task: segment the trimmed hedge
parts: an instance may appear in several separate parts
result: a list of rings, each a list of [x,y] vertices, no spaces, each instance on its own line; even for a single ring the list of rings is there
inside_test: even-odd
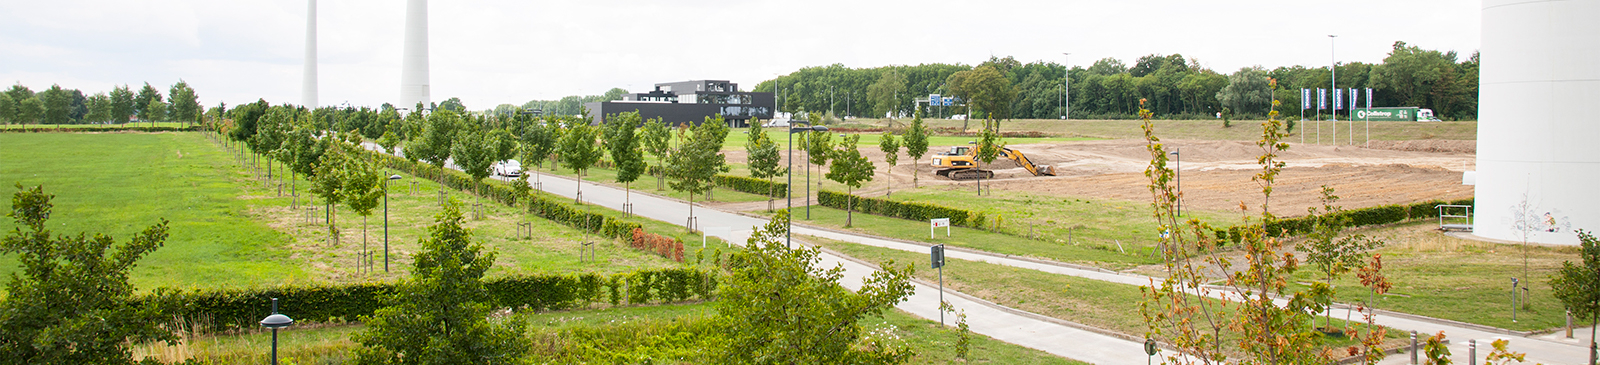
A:
[[[736,191],[758,195],[774,197],[784,197],[788,188],[788,184],[747,177],[731,175],[718,175],[713,178],[716,185]]]
[[[715,272],[689,268],[672,268],[613,274],[558,274],[485,278],[484,283],[495,307],[522,310],[551,310],[585,307],[595,303],[628,304],[636,305],[685,301],[692,299],[711,299],[718,281]],[[254,289],[232,289],[185,291],[174,293],[176,303],[175,314],[192,322],[201,331],[221,331],[256,328],[259,321],[271,313],[271,298],[279,298],[280,311],[300,321],[318,322],[357,321],[396,300],[393,296],[399,289],[399,283],[361,283],[355,284],[301,286]],[[158,300],[152,297],[135,299],[140,302]]]
[[[976,212],[924,203],[910,202],[900,202],[876,198],[866,198],[838,192],[818,190],[818,203],[822,206],[839,209],[846,209],[847,199],[855,199],[853,209],[860,212],[906,219],[924,221],[937,218],[949,218],[952,225],[972,228],[985,229],[986,216],[981,212]]]
[[[1448,202],[1438,200],[1415,203],[1407,205],[1385,205],[1344,211],[1341,216],[1348,219],[1348,227],[1357,227],[1387,224],[1416,219],[1434,218],[1438,216],[1437,205],[1474,205],[1474,199],[1462,199]],[[1275,236],[1308,234],[1314,225],[1314,220],[1309,216],[1275,220],[1266,224],[1268,234]],[[1238,226],[1228,228],[1226,232],[1218,228],[1215,233],[1217,238],[1238,243]]]

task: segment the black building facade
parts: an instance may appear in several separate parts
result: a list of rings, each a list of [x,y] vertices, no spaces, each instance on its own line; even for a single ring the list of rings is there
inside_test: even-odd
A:
[[[721,115],[729,126],[735,128],[747,127],[750,120],[756,118],[764,120],[772,118],[775,110],[775,99],[772,92],[740,92],[737,84],[724,80],[694,80],[688,81],[655,84],[655,89],[649,92],[624,95],[623,100],[587,103],[585,105],[597,123],[602,123],[606,116],[627,112],[638,111],[643,119],[659,118],[669,125],[689,124],[694,125],[703,122],[706,118]]]

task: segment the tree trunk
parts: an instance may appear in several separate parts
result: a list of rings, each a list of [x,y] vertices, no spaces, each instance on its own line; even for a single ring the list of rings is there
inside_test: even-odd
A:
[[[580,171],[576,176],[575,181],[576,185],[575,204],[581,204],[581,191],[582,175]]]
[[[852,226],[853,216],[853,202],[854,198],[853,194],[853,190],[847,186],[847,219],[844,227],[848,228]]]

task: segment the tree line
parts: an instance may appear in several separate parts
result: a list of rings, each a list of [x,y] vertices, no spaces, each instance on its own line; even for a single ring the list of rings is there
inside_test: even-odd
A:
[[[955,74],[988,66],[1004,78],[1007,94],[1002,103],[986,108],[970,104],[974,110],[1004,119],[1057,119],[1068,113],[1064,98],[1069,98],[1072,119],[1135,119],[1141,99],[1158,118],[1179,119],[1212,118],[1225,111],[1243,116],[1264,117],[1274,95],[1291,114],[1301,102],[1300,89],[1331,88],[1333,80],[1328,66],[1245,67],[1227,74],[1204,67],[1197,59],[1176,55],[1150,54],[1128,63],[1110,57],[1068,70],[1060,63],[1039,61],[1024,64],[1012,57],[994,57],[975,66],[956,64],[928,64],[851,69],[839,64],[804,68],[757,85],[754,91],[775,93],[781,112],[822,112],[845,116],[909,116],[921,99],[930,94],[960,95]],[[1463,60],[1456,52],[1425,49],[1397,41],[1382,63],[1343,62],[1336,67],[1338,89],[1374,89],[1374,106],[1413,106],[1432,109],[1443,119],[1476,120],[1479,58],[1476,51]],[[933,107],[928,111],[939,117],[970,112],[965,107]],[[1267,79],[1277,80],[1280,89],[1268,89]],[[1367,106],[1363,90],[1360,106]],[[1315,100],[1309,113],[1315,115]],[[1063,87],[1070,80],[1070,89]]]
[[[194,90],[184,81],[180,80],[169,88],[165,97],[161,91],[147,82],[136,92],[126,85],[114,87],[111,91],[86,95],[82,90],[61,88],[58,84],[37,93],[19,82],[0,94],[0,123],[17,124],[95,124],[109,123],[119,124],[131,121],[162,122],[199,122],[203,109]]]

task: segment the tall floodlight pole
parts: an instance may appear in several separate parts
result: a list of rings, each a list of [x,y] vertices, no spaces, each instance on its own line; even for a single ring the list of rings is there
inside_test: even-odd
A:
[[[1337,145],[1337,122],[1337,111],[1339,106],[1338,99],[1338,90],[1336,82],[1336,71],[1337,65],[1335,53],[1335,39],[1338,35],[1328,35],[1330,38],[1330,69],[1331,73],[1330,80],[1331,83],[1330,90],[1333,94],[1332,96],[1335,101],[1332,106],[1333,107],[1330,111],[1330,117],[1333,122],[1333,145]]]
[[[317,0],[309,0],[307,17],[303,72],[302,106],[312,109],[317,108],[318,93],[317,72],[316,18]]]
[[[1062,53],[1065,57],[1064,72],[1063,110],[1062,119],[1066,120],[1070,118],[1070,53]]]
[[[400,101],[402,106],[411,106],[419,103],[425,106],[430,105],[429,58],[427,13],[427,0],[408,0],[407,7],[405,30],[405,40],[403,52]]]

